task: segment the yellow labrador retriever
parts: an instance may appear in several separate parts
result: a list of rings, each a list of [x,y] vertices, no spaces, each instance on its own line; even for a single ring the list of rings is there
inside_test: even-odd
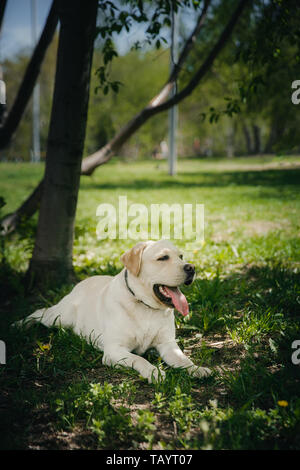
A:
[[[104,352],[103,363],[107,365],[121,365],[136,369],[140,374],[150,382],[163,379],[165,375],[164,371],[158,369],[141,356],[148,348],[156,348],[163,360],[169,365],[176,368],[186,368],[190,374],[199,377],[209,375],[209,368],[198,367],[183,353],[176,343],[175,336],[174,307],[185,316],[189,311],[187,300],[178,287],[182,284],[192,284],[195,273],[194,266],[183,261],[182,256],[177,248],[167,240],[141,242],[122,255],[121,260],[125,267],[117,276],[94,276],[81,282],[57,304],[49,308],[38,310],[25,319],[38,321],[47,326],[51,326],[56,322],[60,325],[73,328],[74,332],[94,342],[95,346]]]

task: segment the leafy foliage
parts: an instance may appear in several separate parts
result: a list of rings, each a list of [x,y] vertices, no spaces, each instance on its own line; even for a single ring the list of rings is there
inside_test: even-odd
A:
[[[96,72],[99,77],[99,86],[105,95],[111,90],[117,93],[121,82],[117,81],[111,81],[109,67],[114,57],[118,57],[118,53],[113,40],[115,34],[119,35],[125,30],[128,34],[136,25],[143,24],[145,31],[145,36],[142,44],[138,39],[132,46],[132,49],[138,50],[146,45],[151,46],[155,46],[158,50],[162,44],[167,44],[168,42],[165,36],[165,28],[171,27],[172,21],[172,11],[177,12],[182,9],[192,7],[196,11],[202,2],[197,2],[189,0],[180,1],[176,0],[157,0],[150,3],[137,0],[125,0],[121,1],[117,4],[106,0],[100,0],[99,5],[100,13],[99,24],[97,28],[97,34],[101,36],[103,63]]]

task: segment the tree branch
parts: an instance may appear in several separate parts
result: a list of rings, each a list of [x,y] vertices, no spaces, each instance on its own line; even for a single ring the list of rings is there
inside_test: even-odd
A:
[[[17,226],[18,226],[22,219],[29,219],[37,211],[42,196],[43,186],[44,180],[42,179],[38,185],[30,195],[25,201],[15,212],[5,215],[1,221],[0,230],[2,235],[7,235],[15,230]]]
[[[204,62],[185,88],[168,100],[165,101],[173,86],[180,70],[179,66],[184,62],[190,51],[194,42],[195,29],[198,35],[203,23],[210,2],[206,1],[204,5],[203,10],[197,22],[196,27],[186,44],[180,56],[177,66],[174,66],[168,81],[159,94],[154,97],[146,107],[139,113],[124,127],[119,132],[113,139],[98,151],[82,160],[81,174],[90,176],[97,167],[107,162],[113,155],[123,144],[134,133],[151,117],[159,113],[167,110],[184,99],[193,91],[210,68],[217,56],[224,47],[232,32],[234,27],[247,4],[250,0],[241,0],[230,19],[220,36],[219,39]]]
[[[0,4],[0,32],[1,32],[3,21],[5,10],[7,2],[7,0],[2,0]]]
[[[169,109],[171,107],[177,104],[185,98],[192,93],[201,80],[211,67],[215,59],[223,48],[231,35],[234,28],[236,24],[247,4],[250,0],[240,0],[238,5],[230,20],[220,36],[219,39],[207,58],[190,81],[186,87],[180,92],[175,95],[167,101],[153,108],[151,115],[153,115]]]
[[[19,124],[25,109],[27,105],[38,77],[41,65],[48,47],[51,42],[58,23],[58,16],[56,4],[56,0],[53,0],[44,28],[38,43],[35,48],[34,52],[28,65],[23,79],[12,107],[4,123],[0,129],[0,149],[6,147],[10,141]]]
[[[107,162],[113,155],[123,144],[129,138],[148,120],[150,116],[149,109],[153,109],[166,100],[170,93],[177,79],[181,69],[189,54],[193,47],[197,37],[205,20],[208,8],[212,0],[205,0],[203,8],[197,20],[195,27],[187,40],[182,50],[177,63],[173,65],[171,72],[167,81],[159,93],[153,98],[151,100],[145,108],[140,112],[128,123],[120,130],[114,138],[98,151],[82,160],[81,174],[90,176],[97,167]]]

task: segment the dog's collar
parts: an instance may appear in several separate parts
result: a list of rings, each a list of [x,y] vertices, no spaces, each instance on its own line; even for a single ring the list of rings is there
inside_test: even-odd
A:
[[[143,301],[137,298],[135,294],[131,288],[130,287],[128,283],[128,272],[126,268],[125,270],[125,283],[127,288],[131,294],[135,297],[137,301],[142,303],[143,304],[147,307],[154,310],[160,310],[159,308],[155,308],[147,304]]]

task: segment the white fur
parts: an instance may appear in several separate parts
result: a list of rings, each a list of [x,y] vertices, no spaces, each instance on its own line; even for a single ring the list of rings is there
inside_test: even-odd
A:
[[[186,368],[193,375],[200,377],[210,374],[210,369],[195,366],[189,358],[185,356],[177,344],[175,338],[175,332],[174,311],[158,300],[153,291],[153,284],[163,284],[171,286],[177,286],[185,282],[186,274],[183,269],[185,262],[179,258],[179,251],[168,241],[163,240],[156,242],[149,241],[143,246],[140,270],[137,276],[128,271],[128,284],[133,291],[135,296],[128,290],[125,281],[125,269],[114,277],[108,276],[94,276],[81,282],[66,296],[57,304],[49,308],[39,310],[30,315],[26,320],[38,321],[47,326],[52,326],[54,323],[73,328],[74,332],[94,342],[95,346],[104,352],[103,363],[107,365],[121,365],[134,368],[150,382],[160,380],[164,378],[165,373],[154,366],[140,356],[149,348],[156,348],[163,360],[172,367]],[[157,261],[157,258],[167,254],[170,258],[166,261]]]

